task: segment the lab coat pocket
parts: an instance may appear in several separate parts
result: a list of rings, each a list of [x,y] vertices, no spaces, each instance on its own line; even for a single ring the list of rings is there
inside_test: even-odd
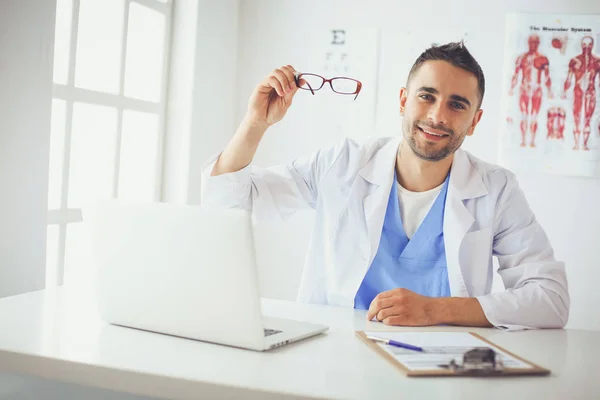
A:
[[[476,231],[467,233],[464,237],[460,249],[459,258],[466,288],[470,296],[477,296],[482,295],[488,292],[492,282],[493,274],[491,252],[492,237],[490,228],[486,228]]]
[[[353,260],[357,256],[364,260],[369,259],[368,238],[366,235],[366,228],[361,220],[346,207],[337,218],[336,224],[331,234],[330,239],[337,258],[346,262]]]

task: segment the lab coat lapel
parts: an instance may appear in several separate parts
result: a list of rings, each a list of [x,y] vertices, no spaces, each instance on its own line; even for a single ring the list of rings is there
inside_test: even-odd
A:
[[[480,174],[471,164],[465,152],[459,149],[455,154],[451,169],[451,173],[444,216],[444,237],[446,257],[450,289],[453,296],[464,297],[469,296],[465,283],[460,261],[460,247],[465,236],[474,222],[474,218],[465,205],[464,200],[472,199],[486,195],[487,191]]]
[[[382,229],[389,197],[391,186],[394,182],[394,174],[396,157],[400,140],[393,140],[388,143],[378,151],[377,155],[372,157],[366,165],[360,170],[359,174],[363,179],[371,184],[370,190],[365,195],[363,202],[363,207],[369,242],[370,255],[368,265],[370,265],[377,251]]]
[[[336,300],[336,304],[352,307],[354,303],[354,297],[376,254],[381,234],[391,186],[393,182],[395,163],[399,141],[394,140],[387,143],[381,148],[368,150],[365,163],[360,169],[351,189],[346,210],[341,215],[347,220],[338,222],[344,228],[336,228],[341,234],[334,236],[336,241],[342,240],[355,243],[351,248],[337,246],[345,254],[340,254],[338,259],[345,260],[346,268],[340,269],[337,284],[333,292],[340,293],[341,298]],[[351,231],[342,233],[343,229]]]

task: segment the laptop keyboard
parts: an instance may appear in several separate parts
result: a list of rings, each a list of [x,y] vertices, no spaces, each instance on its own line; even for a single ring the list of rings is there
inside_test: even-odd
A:
[[[283,332],[282,331],[273,329],[264,329],[264,335],[265,337],[268,336],[279,333]]]

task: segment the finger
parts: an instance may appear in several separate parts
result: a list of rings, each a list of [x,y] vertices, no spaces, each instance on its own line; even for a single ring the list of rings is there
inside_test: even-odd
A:
[[[296,72],[295,68],[291,65],[288,64],[288,65],[282,67],[282,69],[288,70],[294,74],[295,76]]]
[[[389,306],[391,307],[381,308],[376,315],[377,320],[379,321],[383,321],[387,318],[391,317],[392,316],[398,316],[401,311],[401,307],[395,306]]]
[[[381,298],[378,294],[371,303],[369,308],[369,312],[367,314],[367,320],[371,320],[384,308],[392,307],[394,303],[394,298]],[[378,317],[377,320],[381,320]]]
[[[379,296],[377,296],[371,301],[367,314],[367,320],[369,321],[373,319],[375,317],[379,310],[378,304],[378,300]]]
[[[366,317],[367,321],[370,321],[376,316],[377,312],[377,311],[369,309],[369,310]]]
[[[285,93],[282,86],[280,81],[275,77],[273,76],[269,76],[266,80],[264,85],[262,86],[268,88],[269,90],[274,89],[280,97],[285,95]]]
[[[378,309],[379,310],[380,310],[392,307],[396,304],[398,300],[396,298],[392,297],[382,297],[377,299],[377,301],[376,305]]]
[[[285,93],[289,92],[292,89],[291,84],[286,74],[282,70],[278,69],[273,71],[272,75],[277,78],[281,84],[283,88]]]
[[[286,65],[288,66],[283,66],[279,69],[284,72],[290,83],[291,88],[294,89],[296,86],[296,72],[294,68],[290,65]]]
[[[367,313],[366,318],[369,321],[371,321],[376,314],[377,313],[370,308],[369,309]]]
[[[397,291],[403,290],[398,288],[396,289],[394,289],[379,293],[377,296],[377,298],[383,299],[384,298],[388,298],[393,296],[399,292]]]
[[[398,316],[391,316],[381,321],[382,322],[386,325],[400,326],[403,325],[404,322],[402,317]]]
[[[376,316],[379,311],[379,309],[377,305],[376,299],[374,299],[371,303],[369,307],[369,309],[367,313],[367,320],[370,321]]]

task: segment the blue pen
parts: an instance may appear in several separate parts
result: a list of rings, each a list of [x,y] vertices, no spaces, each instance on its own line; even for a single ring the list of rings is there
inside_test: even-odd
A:
[[[393,340],[376,337],[371,336],[367,335],[367,338],[371,340],[384,343],[392,346],[409,349],[412,350],[422,352],[424,351],[423,348],[407,344]]]

